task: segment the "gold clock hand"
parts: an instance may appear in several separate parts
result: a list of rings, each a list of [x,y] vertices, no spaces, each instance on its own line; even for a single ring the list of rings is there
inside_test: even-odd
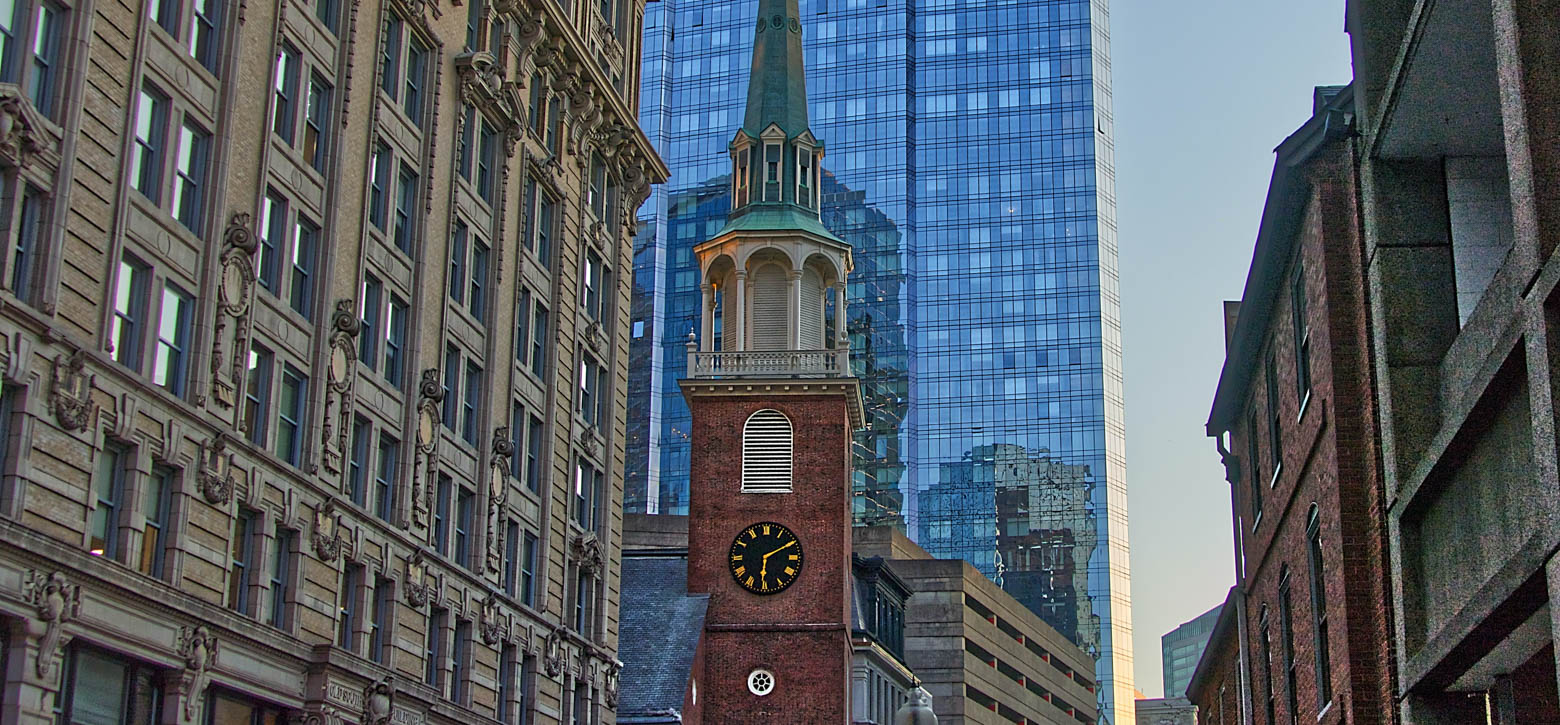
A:
[[[797,542],[793,539],[793,540],[780,547],[775,550],[768,553],[763,556],[766,561],[768,557],[778,553],[790,547]]]

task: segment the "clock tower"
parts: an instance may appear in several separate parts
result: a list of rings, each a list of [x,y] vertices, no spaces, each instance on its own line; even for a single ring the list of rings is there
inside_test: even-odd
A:
[[[689,340],[687,377],[680,382],[691,411],[688,592],[709,594],[700,667],[693,674],[708,722],[849,724],[851,575],[850,432],[863,421],[859,384],[851,375],[845,321],[845,283],[853,261],[849,245],[825,229],[820,220],[819,165],[825,147],[809,130],[798,0],[760,0],[745,120],[730,143],[732,208],[724,230],[694,249],[702,278],[703,302],[700,333]]]

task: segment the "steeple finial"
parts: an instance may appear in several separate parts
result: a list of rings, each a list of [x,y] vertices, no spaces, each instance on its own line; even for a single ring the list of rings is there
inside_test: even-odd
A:
[[[802,31],[798,0],[759,0],[755,39],[746,113],[743,129],[755,138],[772,123],[779,125],[789,138],[796,138],[809,128],[805,71],[803,56]]]

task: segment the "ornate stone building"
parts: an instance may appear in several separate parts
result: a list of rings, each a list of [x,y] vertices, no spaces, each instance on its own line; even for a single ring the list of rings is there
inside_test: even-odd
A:
[[[0,672],[0,722],[128,723],[611,723],[617,698],[617,593],[632,211],[667,171],[636,125],[643,0],[281,0],[275,3],[234,0],[18,0],[14,15],[0,18],[0,278]]]

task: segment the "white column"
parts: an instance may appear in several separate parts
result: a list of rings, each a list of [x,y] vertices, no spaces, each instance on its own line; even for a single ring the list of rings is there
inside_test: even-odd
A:
[[[848,349],[848,337],[845,327],[845,310],[846,286],[842,280],[834,285],[835,301],[835,325],[836,349]]]
[[[800,319],[801,313],[801,282],[802,273],[799,269],[790,273],[790,282],[791,290],[788,320],[789,328],[790,350],[802,350],[801,343]]]
[[[743,271],[736,271],[736,292],[734,310],[727,310],[724,335],[734,335],[734,344],[727,346],[731,350],[741,352],[746,350],[746,343],[745,334],[747,311],[746,294],[746,285],[747,273]]]
[[[703,304],[701,320],[700,350],[708,352],[713,351],[713,321],[715,306],[714,285],[706,283],[701,285]]]

